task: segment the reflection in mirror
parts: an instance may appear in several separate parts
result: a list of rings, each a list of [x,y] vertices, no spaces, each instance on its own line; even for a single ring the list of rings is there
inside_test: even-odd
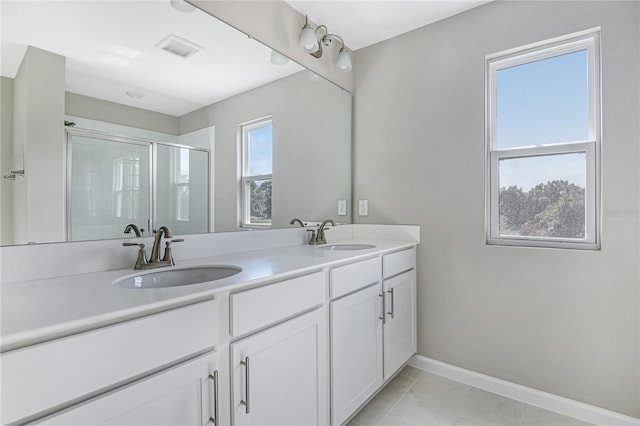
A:
[[[150,231],[163,224],[177,233],[188,234],[208,232],[209,192],[209,150],[202,147],[172,144],[154,139],[134,138],[117,135],[113,133],[73,129],[67,129],[67,236],[69,241],[121,238],[126,225],[134,224],[141,230],[143,236],[151,236]],[[185,142],[189,140],[208,141],[210,129],[203,129],[180,137],[169,138],[177,142]],[[154,134],[136,129],[119,130],[123,133],[145,133],[151,138]],[[99,124],[89,120],[78,119],[86,128]],[[79,123],[66,120],[75,127]]]
[[[93,135],[80,132],[69,133],[67,148],[70,152],[68,165],[70,186],[68,193],[68,237],[70,241],[112,238],[119,237],[128,223],[135,223],[139,227],[150,219],[151,207],[151,145],[141,144],[126,138]]]
[[[4,245],[123,237],[124,226],[132,222],[147,232],[164,224],[178,234],[242,230],[247,228],[288,227],[292,217],[314,222],[330,217],[341,223],[350,223],[351,214],[337,216],[338,200],[346,200],[351,211],[351,95],[198,9],[188,13],[173,9],[168,1],[92,1],[1,1],[1,174],[24,169],[24,174],[0,182],[0,243]],[[242,125],[266,118],[271,119],[271,173],[253,176],[253,194],[243,178]],[[248,194],[254,197],[244,221],[243,202]]]

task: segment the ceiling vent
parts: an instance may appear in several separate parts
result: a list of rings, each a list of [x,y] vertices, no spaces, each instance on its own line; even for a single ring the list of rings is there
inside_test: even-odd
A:
[[[176,55],[183,58],[187,58],[204,49],[204,47],[198,45],[187,40],[172,34],[169,35],[156,44],[156,48],[157,47],[172,54]]]

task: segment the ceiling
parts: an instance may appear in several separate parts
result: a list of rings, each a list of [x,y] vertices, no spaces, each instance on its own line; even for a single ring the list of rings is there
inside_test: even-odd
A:
[[[270,58],[272,50],[199,10],[186,13],[172,9],[169,1],[21,1],[1,0],[0,4],[1,56],[0,75],[14,78],[28,45],[34,46],[66,57],[66,91],[172,115],[178,116],[301,70],[301,66],[291,62],[284,65],[273,65]],[[156,44],[170,34],[174,34],[204,48],[189,58],[179,57],[157,48]],[[135,99],[126,95],[127,90],[144,94],[143,98]]]
[[[329,1],[307,0],[287,0],[287,3],[301,13],[308,15],[309,20],[317,24],[325,24],[331,33],[336,33],[344,39],[347,46],[352,50],[357,50],[396,36],[489,2],[490,0],[469,1],[463,0],[415,0],[411,1],[401,0],[333,0]]]
[[[299,71],[303,68],[293,62],[283,65],[273,65],[270,60],[270,49],[199,10],[187,13],[173,9],[168,0],[128,1],[50,1],[1,0],[0,5],[1,55],[0,74],[14,79],[28,44],[66,57],[66,91],[176,116],[180,116],[202,107]],[[289,4],[315,22],[327,25],[330,31],[343,37],[348,47],[356,50],[409,31],[487,2],[482,1],[362,1],[336,0],[330,1],[289,0]],[[189,58],[180,58],[157,48],[156,44],[170,34],[174,34],[204,48]],[[132,91],[143,94],[143,98],[131,98],[125,94]]]

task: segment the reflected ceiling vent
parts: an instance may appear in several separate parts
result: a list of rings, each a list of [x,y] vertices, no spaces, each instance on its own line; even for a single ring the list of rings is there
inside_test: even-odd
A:
[[[204,47],[198,45],[187,40],[172,34],[169,35],[156,44],[156,48],[157,47],[170,53],[183,58],[187,58],[204,49]]]

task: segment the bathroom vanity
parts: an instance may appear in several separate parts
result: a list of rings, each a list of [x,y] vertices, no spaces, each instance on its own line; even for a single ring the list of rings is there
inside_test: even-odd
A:
[[[3,307],[11,305],[10,297],[20,304],[41,302],[42,313],[31,316],[27,309],[22,318],[15,308],[3,313],[2,355],[2,424],[194,424],[218,424],[338,425],[344,423],[402,367],[416,351],[416,308],[415,241],[384,239],[346,239],[327,246],[295,245],[181,261],[174,269],[208,265],[232,265],[243,270],[230,277],[191,285],[160,288],[124,288],[114,284],[123,278],[139,275],[123,269],[3,284]],[[55,293],[54,301],[43,301]]]

